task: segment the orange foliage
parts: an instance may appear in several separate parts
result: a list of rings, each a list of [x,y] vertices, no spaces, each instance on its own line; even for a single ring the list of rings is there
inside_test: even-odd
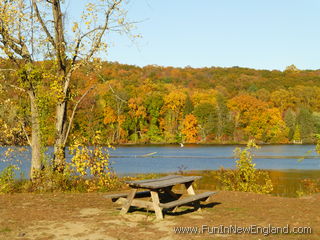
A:
[[[136,118],[142,118],[146,117],[146,108],[142,105],[143,103],[142,98],[140,97],[136,98],[130,98],[129,101],[128,105],[130,109],[130,111],[129,113],[131,117]]]
[[[117,120],[117,116],[113,108],[112,108],[108,106],[107,105],[104,109],[104,121],[103,119],[104,124],[111,124],[116,122]]]
[[[260,140],[266,142],[286,142],[286,136],[288,132],[285,122],[282,120],[280,111],[276,108],[272,108],[266,110],[262,112],[258,115],[252,116],[248,125],[245,130],[249,133],[250,136],[256,138],[254,139]]]
[[[187,114],[183,122],[183,128],[181,132],[185,137],[185,142],[192,143],[193,143],[197,142],[198,132],[198,123],[196,117],[192,114]]]
[[[268,104],[249,95],[239,95],[229,100],[227,104],[228,108],[233,112],[235,118],[236,126],[239,124],[243,126],[247,126],[251,119],[252,118],[256,116],[259,115],[268,108]]]

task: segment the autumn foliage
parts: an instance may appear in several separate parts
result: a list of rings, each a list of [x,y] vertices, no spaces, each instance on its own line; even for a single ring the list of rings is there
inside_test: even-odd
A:
[[[74,77],[77,81],[72,87],[79,95],[70,96],[71,106],[75,104],[81,94],[93,84],[97,87],[82,101],[75,116],[74,123],[70,130],[71,137],[84,136],[92,142],[96,131],[101,132],[102,143],[175,143],[179,142],[200,143],[243,143],[253,138],[259,143],[289,143],[294,141],[315,142],[315,135],[320,133],[320,71],[293,71],[289,69],[285,71],[276,71],[258,70],[243,68],[179,68],[152,66],[139,67],[106,62],[101,65],[100,71],[88,72],[83,68],[75,72]],[[1,129],[4,135],[0,137],[1,144],[27,144],[26,136],[30,134],[29,110],[28,102],[23,95],[16,94],[15,90],[11,88],[0,88],[0,115]],[[43,136],[46,145],[53,144],[54,128],[54,115],[49,114],[55,111],[47,103],[44,114],[43,123],[46,129]],[[52,96],[59,97],[57,93],[52,92]],[[47,99],[43,98],[44,104]]]

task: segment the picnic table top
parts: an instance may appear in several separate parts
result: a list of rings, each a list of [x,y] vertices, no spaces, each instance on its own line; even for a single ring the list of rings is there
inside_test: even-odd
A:
[[[126,181],[131,187],[140,188],[155,189],[159,189],[185,183],[192,182],[203,177],[199,176],[188,176],[174,175],[170,175],[168,176],[167,176],[155,179],[140,180],[134,181]]]

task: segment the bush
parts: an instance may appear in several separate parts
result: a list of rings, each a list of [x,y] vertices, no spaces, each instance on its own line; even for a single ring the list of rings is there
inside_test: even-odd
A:
[[[253,156],[252,152],[252,148],[259,148],[251,139],[248,143],[246,148],[242,150],[241,148],[236,148],[234,152],[235,152],[235,157],[239,159],[236,162],[236,170],[226,169],[219,169],[217,177],[222,184],[226,190],[237,191],[251,192],[262,193],[270,193],[273,189],[273,185],[269,175],[266,171],[257,170],[254,163],[252,161]]]
[[[9,165],[0,172],[0,193],[10,193],[15,191],[16,185],[15,179],[16,173],[15,175],[15,170],[18,170],[18,167],[15,165]]]
[[[94,146],[88,148],[88,141],[86,138],[82,137],[75,138],[72,142],[71,146],[69,147],[70,153],[73,156],[70,162],[66,162],[64,170],[61,172],[53,170],[52,164],[46,164],[44,169],[38,172],[34,173],[34,178],[23,186],[23,191],[34,192],[53,192],[60,191],[64,192],[66,191],[81,192],[104,191],[108,191],[118,189],[124,185],[121,180],[117,177],[112,168],[109,159],[109,151],[104,147],[100,146],[100,135],[98,132],[93,140]]]
[[[86,139],[79,138],[75,139],[73,145],[69,148],[73,157],[69,166],[70,175],[75,177],[77,184],[82,183],[86,187],[87,191],[102,191],[113,190],[119,188],[121,184],[118,178],[114,172],[111,166],[109,159],[109,154],[108,150],[100,145],[100,134],[98,131],[93,140],[93,147],[89,148]],[[109,144],[107,148],[112,148]]]

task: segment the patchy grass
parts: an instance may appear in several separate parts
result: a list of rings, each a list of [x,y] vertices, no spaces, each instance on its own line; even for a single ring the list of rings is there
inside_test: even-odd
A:
[[[311,195],[307,197],[295,198],[278,197],[269,195],[251,193],[222,191],[211,197],[209,203],[203,203],[202,212],[194,211],[190,208],[180,207],[177,213],[165,215],[165,219],[161,221],[155,219],[154,211],[143,211],[139,209],[134,209],[128,214],[120,216],[118,206],[110,200],[103,198],[104,193],[57,193],[35,194],[27,193],[0,195],[0,240],[7,240],[21,239],[25,240],[50,239],[67,239],[120,239],[124,240],[149,239],[153,238],[178,240],[183,239],[201,239],[254,240],[266,238],[261,234],[236,234],[175,234],[172,227],[187,226],[195,226],[200,227],[204,225],[213,226],[228,225],[247,226],[253,225],[264,226],[286,226],[288,223],[290,227],[308,226],[312,227],[313,235],[277,234],[268,236],[268,240],[278,239],[291,240],[320,240],[320,211],[319,207],[320,195]]]
[[[5,233],[13,231],[9,228],[7,227],[1,229],[0,227],[0,233]]]

